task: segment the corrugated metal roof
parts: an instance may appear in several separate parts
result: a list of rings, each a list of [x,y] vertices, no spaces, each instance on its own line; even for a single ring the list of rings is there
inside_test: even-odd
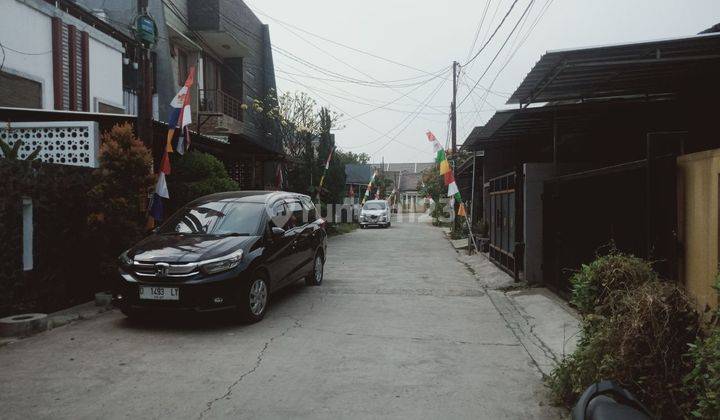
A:
[[[563,100],[638,95],[676,93],[694,82],[698,74],[716,78],[720,67],[720,33],[712,33],[680,38],[548,52],[542,56],[509,99],[507,104],[522,104]]]
[[[556,105],[500,111],[494,114],[485,126],[477,127],[465,142],[464,147],[471,148],[481,143],[499,142],[504,140],[526,138],[532,136],[552,136],[554,120],[561,125],[564,135],[573,132],[581,132],[591,126],[591,122],[610,112],[633,112],[637,109],[641,108],[659,113],[666,109],[670,101],[658,98],[654,100],[618,100]]]

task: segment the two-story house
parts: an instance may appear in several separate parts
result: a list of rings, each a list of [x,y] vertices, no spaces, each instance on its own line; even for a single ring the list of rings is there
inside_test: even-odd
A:
[[[252,105],[253,99],[264,99],[276,89],[269,29],[241,0],[148,0],[148,12],[158,25],[158,41],[153,52],[154,72],[156,76],[155,88],[157,95],[158,118],[162,121],[167,119],[170,102],[187,78],[190,68],[194,66],[196,70],[195,82],[191,90],[193,117],[193,130],[211,137],[224,144],[221,157],[231,174],[244,189],[256,189],[274,185],[275,170],[283,155],[282,146],[271,136],[260,131],[254,122]],[[137,9],[137,0],[117,0],[110,2],[99,0],[75,0],[79,4],[102,15],[114,26],[129,35]],[[126,90],[126,103],[134,101],[130,85]]]
[[[3,0],[0,20],[0,107],[27,108],[50,110],[123,113],[123,57],[126,45],[131,39],[109,25],[71,3],[40,0]]]

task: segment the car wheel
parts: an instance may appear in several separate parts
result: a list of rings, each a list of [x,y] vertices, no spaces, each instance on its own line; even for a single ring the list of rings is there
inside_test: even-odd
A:
[[[266,276],[260,273],[256,273],[253,277],[240,288],[240,292],[238,308],[242,320],[251,323],[257,322],[263,319],[269,304],[269,288]]]
[[[311,273],[306,278],[306,285],[311,286],[321,286],[324,274],[324,262],[321,254],[317,252],[313,261],[313,269]]]
[[[366,227],[366,226],[361,224],[360,227],[361,229],[365,229]]]

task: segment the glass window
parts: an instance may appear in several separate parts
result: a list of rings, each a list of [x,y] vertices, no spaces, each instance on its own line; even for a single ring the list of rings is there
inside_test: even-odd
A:
[[[311,223],[317,220],[317,214],[315,204],[307,197],[302,197],[301,199],[304,209],[306,213],[306,221]]]
[[[386,209],[386,206],[385,202],[367,202],[363,207],[363,209],[368,210],[382,210]]]
[[[303,216],[304,211],[303,207],[299,201],[294,200],[287,202],[288,210],[290,217],[288,223],[289,228],[292,228],[304,225]]]
[[[248,203],[240,202],[234,199],[196,204],[183,208],[164,224],[160,228],[159,233],[175,233],[221,235],[235,234],[244,235],[257,235],[264,207],[262,203]]]

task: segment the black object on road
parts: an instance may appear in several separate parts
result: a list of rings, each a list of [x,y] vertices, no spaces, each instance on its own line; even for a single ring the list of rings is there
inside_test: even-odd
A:
[[[572,420],[650,420],[652,417],[649,412],[631,393],[614,382],[609,380],[605,380],[594,384],[587,388],[581,396],[572,410]]]

